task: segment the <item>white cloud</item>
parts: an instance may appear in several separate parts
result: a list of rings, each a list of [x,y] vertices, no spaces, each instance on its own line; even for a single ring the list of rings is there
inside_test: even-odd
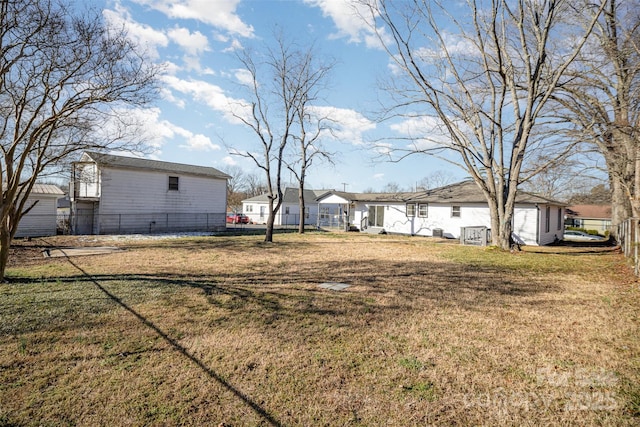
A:
[[[224,158],[223,156],[222,162],[226,165],[231,166],[235,166],[238,164],[236,160],[235,160],[233,156],[225,156]]]
[[[209,50],[208,38],[198,31],[192,32],[185,28],[176,27],[168,31],[169,38],[183,49],[190,55],[195,56]]]
[[[364,42],[367,47],[380,49],[381,45],[378,34],[377,35],[373,29],[376,23],[371,21],[372,17],[370,12],[367,6],[359,3],[348,0],[303,0],[309,5],[320,8],[323,12],[323,16],[331,18],[339,31],[331,36],[336,38],[347,37],[349,42],[358,43]],[[378,28],[377,30],[382,37],[387,38],[384,28]]]
[[[341,108],[330,106],[314,106],[311,110],[317,118],[322,118],[332,122],[333,132],[335,138],[356,145],[364,145],[363,134],[376,128],[376,123],[368,119],[358,112],[354,110]]]
[[[139,45],[146,49],[149,56],[155,58],[159,58],[158,48],[167,46],[169,42],[168,38],[164,33],[153,28],[148,25],[138,23],[132,19],[128,11],[117,3],[114,10],[110,10],[106,9],[102,12],[106,22],[114,28],[125,28],[129,37]]]
[[[444,32],[442,36],[442,44],[438,44],[434,47],[422,47],[415,50],[416,56],[427,62],[439,61],[445,58],[445,49],[451,57],[476,57],[480,56],[480,52],[473,42],[459,34]]]
[[[184,129],[181,128],[176,130],[176,133],[178,133],[186,139],[186,144],[182,144],[179,146],[185,148],[191,151],[213,151],[222,149],[219,145],[213,143],[210,138],[202,134],[194,134]]]
[[[191,79],[185,80],[174,76],[164,75],[161,80],[169,87],[174,90],[191,96],[195,101],[203,103],[215,111],[221,112],[227,121],[236,124],[240,122],[237,116],[244,117],[249,117],[250,113],[250,106],[243,100],[229,97],[222,88],[204,81]]]
[[[174,124],[166,120],[160,118],[162,111],[158,108],[149,108],[147,109],[131,109],[121,112],[119,121],[107,126],[115,129],[126,117],[126,122],[130,125],[135,126],[137,141],[141,141],[146,145],[152,148],[158,153],[165,144],[170,140],[177,140],[181,143],[178,145],[191,151],[209,151],[218,150],[222,147],[212,143],[210,139],[206,136],[201,134],[195,134],[189,130]],[[109,130],[105,130],[105,134],[109,134]]]
[[[440,122],[436,118],[428,116],[416,116],[390,125],[390,129],[397,132],[404,137],[410,139],[411,143],[406,146],[407,149],[418,151],[432,149],[441,146],[449,145],[450,139],[448,135],[443,132]]]
[[[253,83],[253,77],[250,71],[246,69],[238,69],[234,70],[235,74],[234,74],[236,79],[242,84],[247,85],[252,85]]]
[[[213,26],[239,36],[250,38],[254,37],[254,30],[252,26],[244,23],[236,13],[236,8],[241,0],[133,0],[138,3],[148,6],[161,12],[171,18],[184,19],[193,19]]]
[[[373,179],[376,180],[382,180],[384,178],[385,174],[383,173],[377,173],[373,175]]]

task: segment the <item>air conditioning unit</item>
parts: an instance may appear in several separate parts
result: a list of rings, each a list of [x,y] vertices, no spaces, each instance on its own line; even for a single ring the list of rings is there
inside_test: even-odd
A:
[[[432,236],[434,237],[438,237],[442,238],[443,236],[443,229],[437,228],[435,229],[433,229]]]

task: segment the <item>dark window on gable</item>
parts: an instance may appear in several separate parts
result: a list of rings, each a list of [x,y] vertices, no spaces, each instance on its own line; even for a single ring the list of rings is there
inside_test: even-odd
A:
[[[168,190],[173,191],[178,191],[179,189],[179,177],[173,176],[169,176],[169,179]]]
[[[461,217],[461,207],[459,206],[452,206],[451,212],[451,216],[454,217]]]

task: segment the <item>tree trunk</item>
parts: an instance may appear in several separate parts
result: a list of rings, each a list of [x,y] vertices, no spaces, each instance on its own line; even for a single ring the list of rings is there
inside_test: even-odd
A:
[[[9,255],[9,250],[11,242],[10,232],[9,234],[3,227],[0,231],[0,283],[5,282],[5,272],[8,261]]]
[[[627,219],[633,216],[631,205],[623,182],[618,177],[612,176],[610,181],[612,196],[612,202],[611,206],[612,210],[611,218],[612,226],[611,232],[614,237],[617,238],[617,226]]]
[[[265,238],[264,242],[273,242],[273,231],[275,219],[274,202],[273,198],[269,197],[269,205],[268,203],[269,210],[266,227]]]
[[[299,227],[298,231],[300,234],[304,234],[305,230],[305,215],[305,209],[306,209],[304,197],[304,186],[303,181],[300,182],[299,191],[299,206],[300,214]]]

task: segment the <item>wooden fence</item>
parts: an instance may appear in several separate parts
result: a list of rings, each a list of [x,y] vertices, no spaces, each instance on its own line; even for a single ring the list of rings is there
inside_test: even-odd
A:
[[[640,255],[639,251],[640,239],[640,218],[630,218],[622,222],[618,227],[618,237],[621,248],[627,258],[629,258],[633,263],[634,271],[637,276],[640,276]]]

